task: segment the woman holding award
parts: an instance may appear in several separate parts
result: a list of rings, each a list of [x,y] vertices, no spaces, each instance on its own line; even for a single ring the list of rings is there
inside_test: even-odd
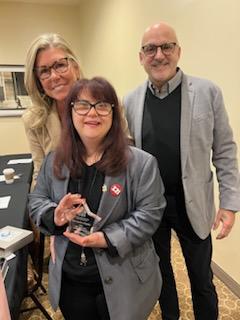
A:
[[[59,306],[65,319],[92,320],[143,320],[147,318],[158,299],[161,289],[159,285],[160,275],[157,256],[155,252],[151,237],[159,225],[165,205],[163,194],[164,191],[155,158],[143,151],[129,146],[122,125],[119,103],[114,89],[105,79],[97,77],[90,80],[84,79],[77,81],[68,97],[62,123],[62,135],[57,150],[46,157],[38,177],[36,188],[30,196],[30,215],[42,232],[55,236],[55,248],[56,262],[50,261],[49,272],[49,292],[51,304],[55,310]],[[160,189],[162,193],[155,192]]]

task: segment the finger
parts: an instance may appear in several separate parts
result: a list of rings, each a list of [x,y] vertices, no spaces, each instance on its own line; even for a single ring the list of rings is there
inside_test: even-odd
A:
[[[230,232],[231,228],[228,227],[230,226],[226,226],[224,224],[221,230],[218,234],[216,238],[217,239],[222,239],[226,237],[227,237]]]
[[[69,193],[67,194],[63,197],[59,203],[59,206],[60,204],[62,208],[69,208],[71,207],[75,204],[80,204],[81,202],[81,196],[78,194],[73,194]]]
[[[84,246],[83,241],[84,237],[81,236],[74,233],[73,233],[66,231],[62,234],[65,236],[71,241],[79,245]]]
[[[79,214],[83,211],[83,209],[82,205],[78,205],[77,207],[74,207],[70,209],[65,209],[64,212],[65,217],[67,221],[71,221],[73,219]]]
[[[216,239],[219,240],[224,238],[227,236],[223,233],[221,232],[217,235]]]
[[[219,227],[220,223],[220,216],[217,216],[213,225],[213,230],[215,230]]]

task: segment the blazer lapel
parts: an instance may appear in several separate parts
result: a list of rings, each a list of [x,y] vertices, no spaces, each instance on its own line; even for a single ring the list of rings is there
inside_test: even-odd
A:
[[[136,98],[135,106],[136,106],[135,110],[134,119],[132,119],[135,125],[134,135],[135,139],[135,143],[138,148],[142,148],[142,124],[144,107],[145,97],[148,84],[148,81],[145,81],[143,85],[139,88],[138,94]]]
[[[51,150],[55,150],[55,149],[58,144],[60,138],[61,132],[61,125],[57,111],[55,104],[54,105],[53,103],[52,108],[47,119],[46,126],[50,139],[52,147]]]
[[[183,173],[185,168],[189,147],[190,132],[191,126],[192,115],[193,109],[192,111],[194,92],[192,85],[192,83],[185,74],[184,76],[183,74],[182,82],[181,115],[181,126],[180,133],[181,141],[180,139],[181,153],[181,163],[182,173]]]
[[[103,219],[99,222],[95,221],[94,225],[95,229],[94,231],[101,228],[105,223],[113,218],[114,218],[114,211],[116,206],[122,197],[120,195],[123,191],[125,194],[125,183],[126,179],[125,174],[116,177],[112,177],[106,176],[105,179],[104,184],[102,188],[102,195],[98,211],[98,215]]]

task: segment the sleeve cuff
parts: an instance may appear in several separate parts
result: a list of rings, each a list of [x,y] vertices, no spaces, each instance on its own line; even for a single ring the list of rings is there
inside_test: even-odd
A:
[[[67,224],[64,225],[59,227],[60,226],[56,226],[54,222],[54,214],[55,208],[49,208],[46,212],[41,215],[41,222],[40,227],[41,227],[47,230],[50,234],[55,235],[61,235],[66,230],[67,226]]]
[[[106,250],[111,257],[115,257],[119,256],[118,252],[115,246],[114,247],[108,237],[104,231],[102,231],[108,247],[107,246]]]

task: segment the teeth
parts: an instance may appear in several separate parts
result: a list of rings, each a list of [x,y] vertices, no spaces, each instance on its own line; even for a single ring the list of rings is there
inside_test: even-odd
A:
[[[56,86],[52,89],[55,90],[59,90],[63,88],[63,85],[59,85],[57,86]]]

